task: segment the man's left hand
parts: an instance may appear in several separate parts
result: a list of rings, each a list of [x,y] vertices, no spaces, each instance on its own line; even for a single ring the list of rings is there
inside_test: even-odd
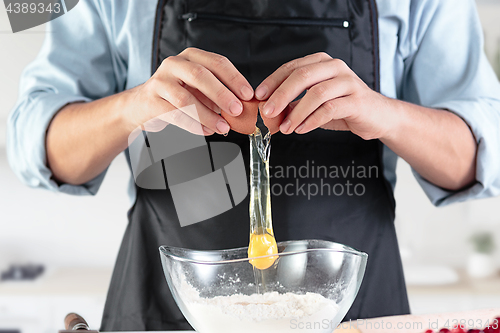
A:
[[[318,128],[334,130],[348,130],[364,139],[370,139],[381,138],[390,131],[390,105],[392,100],[372,90],[340,59],[334,59],[325,53],[317,53],[293,60],[283,65],[261,83],[256,90],[256,97],[261,100],[269,99],[261,111],[268,117],[275,117],[284,111],[288,114],[281,124],[280,131],[285,134],[296,133],[303,134]],[[305,94],[300,100],[294,101],[305,89]]]

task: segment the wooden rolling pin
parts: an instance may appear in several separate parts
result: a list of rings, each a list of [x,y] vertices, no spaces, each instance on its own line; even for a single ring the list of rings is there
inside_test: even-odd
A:
[[[90,330],[88,325],[86,321],[79,315],[75,313],[71,313],[66,316],[64,321],[65,329],[66,330],[60,330],[59,333],[69,333],[77,331],[85,331],[89,333],[98,333],[98,331],[94,330]]]

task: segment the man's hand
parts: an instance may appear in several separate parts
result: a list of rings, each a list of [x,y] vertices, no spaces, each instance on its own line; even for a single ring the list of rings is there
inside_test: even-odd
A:
[[[238,115],[242,112],[242,100],[250,100],[253,96],[253,90],[249,83],[225,57],[197,49],[189,48],[177,55],[165,59],[154,75],[145,83],[132,89],[87,103],[72,103],[60,109],[49,126],[46,139],[47,162],[55,178],[58,182],[78,185],[85,183],[94,178],[107,168],[113,159],[128,146],[131,137],[138,132],[136,128],[142,128],[148,131],[160,131],[170,123],[199,135],[224,134],[230,130],[229,125],[220,115],[220,111]],[[183,108],[195,104],[196,112],[191,108]]]
[[[420,175],[436,185],[449,190],[459,190],[474,183],[477,145],[471,131],[465,122],[452,112],[428,108],[386,97],[372,90],[343,62],[324,53],[317,53],[284,64],[261,83],[254,93],[258,100],[268,99],[261,111],[269,117],[275,117],[284,111],[286,116],[280,126],[281,133],[288,134],[294,132],[303,134],[318,128],[334,130],[348,130],[364,139],[379,139],[393,151],[408,162]],[[297,101],[293,101],[306,89],[304,97]]]
[[[178,55],[166,58],[155,73],[148,81],[134,89],[134,94],[132,100],[133,108],[128,108],[126,116],[131,129],[144,125],[146,131],[160,131],[169,123],[170,123],[196,134],[211,135],[215,132],[221,134],[226,134],[230,129],[229,125],[220,115],[221,110],[234,116],[242,113],[242,104],[240,100],[250,100],[253,96],[253,90],[251,86],[243,76],[227,58],[220,55],[189,47]],[[182,108],[194,104],[196,108],[196,114],[189,114],[190,109],[178,110]]]
[[[281,132],[288,134],[295,132],[301,134],[309,132],[317,128],[336,130],[349,130],[365,139],[381,138],[389,129],[390,118],[386,111],[386,107],[389,99],[371,89],[341,60],[331,58],[327,53],[318,53],[286,63],[262,82],[256,90],[256,97],[262,100],[269,98],[263,109],[263,113],[269,117],[274,117],[284,111],[288,113],[280,127]],[[299,101],[291,102],[306,89],[306,93]]]

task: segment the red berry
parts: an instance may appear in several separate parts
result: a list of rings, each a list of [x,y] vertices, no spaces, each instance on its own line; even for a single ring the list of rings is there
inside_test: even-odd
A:
[[[443,333],[447,333],[452,332],[450,330],[446,328],[443,328],[438,332]]]
[[[430,329],[429,329],[424,332],[426,333],[434,333],[434,331]]]
[[[498,317],[494,319],[491,325],[492,329],[493,327],[493,332],[498,333],[500,333],[500,317]]]
[[[466,332],[469,333],[480,333],[480,330],[478,329],[470,329]]]
[[[454,325],[452,331],[451,329],[451,333],[466,333],[465,327],[461,324],[458,324]]]
[[[462,327],[454,327],[451,332],[452,333],[466,333],[466,329],[465,331]]]

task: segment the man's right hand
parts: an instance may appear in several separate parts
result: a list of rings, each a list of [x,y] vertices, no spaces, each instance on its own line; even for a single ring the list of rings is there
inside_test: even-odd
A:
[[[47,131],[46,143],[47,151],[47,163],[53,174],[53,178],[62,183],[79,185],[87,182],[103,172],[117,155],[127,148],[131,138],[138,133],[137,127],[148,131],[160,131],[170,123],[196,134],[203,135],[210,135],[214,133],[226,134],[230,129],[226,121],[220,116],[221,112],[237,115],[242,112],[242,100],[250,100],[254,94],[252,87],[227,58],[216,54],[192,48],[188,48],[176,56],[166,58],[156,72],[147,82],[131,89],[87,103],[73,103],[61,108],[53,119]],[[196,107],[185,108],[192,105]]]
[[[240,100],[250,100],[254,94],[252,87],[244,77],[226,57],[213,53],[194,48],[188,48],[176,56],[171,56],[165,59],[157,70],[147,82],[131,90],[132,107],[126,107],[124,115],[131,131],[140,126],[147,131],[160,131],[170,123],[193,133],[201,135],[210,135],[214,133],[225,134],[229,132],[230,126],[220,115],[221,111],[234,116],[239,115],[242,111],[242,104]],[[181,109],[190,105],[195,105],[196,112],[191,108]]]

